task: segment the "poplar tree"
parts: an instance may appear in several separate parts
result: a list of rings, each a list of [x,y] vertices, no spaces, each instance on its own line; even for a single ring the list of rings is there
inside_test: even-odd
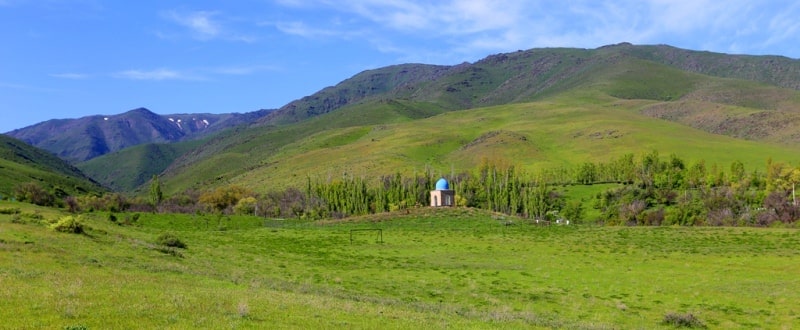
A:
[[[153,175],[150,186],[150,200],[154,208],[154,212],[157,210],[163,198],[163,195],[161,185],[159,179],[157,175]]]

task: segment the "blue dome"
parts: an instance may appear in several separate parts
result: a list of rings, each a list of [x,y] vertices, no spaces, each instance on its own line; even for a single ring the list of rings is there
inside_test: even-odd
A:
[[[442,178],[437,181],[435,186],[435,190],[449,190],[449,185],[448,181],[443,178]]]

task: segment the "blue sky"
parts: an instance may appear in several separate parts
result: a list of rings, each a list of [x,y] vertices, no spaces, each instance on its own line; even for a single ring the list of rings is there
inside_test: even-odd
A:
[[[625,41],[637,44],[667,44],[683,48],[730,53],[781,55],[800,59],[800,1],[643,0],[507,1],[474,0],[448,1],[372,0],[276,0],[186,1],[158,0],[0,0],[0,133],[50,119],[115,114],[142,106],[161,114],[205,112],[247,112],[265,108],[276,108],[368,69],[402,63],[454,64],[475,61],[491,54],[541,47],[569,47],[592,48]]]

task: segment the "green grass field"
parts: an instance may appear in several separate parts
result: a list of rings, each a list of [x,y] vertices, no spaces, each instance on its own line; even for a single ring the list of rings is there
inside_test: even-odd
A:
[[[800,250],[800,233],[796,229],[651,227],[537,226],[518,219],[470,209],[417,209],[397,214],[384,214],[343,221],[308,222],[242,217],[156,214],[116,214],[117,223],[128,221],[133,225],[119,225],[110,221],[107,212],[79,216],[86,227],[85,234],[58,233],[44,223],[65,216],[60,211],[3,201],[0,208],[0,328],[244,328],[576,328],[580,329],[635,328],[674,328],[662,323],[666,314],[691,315],[710,328],[797,328],[800,324]],[[171,231],[187,245],[187,249],[167,248],[156,244],[158,235]],[[377,232],[352,229],[381,229],[383,243],[377,242]]]

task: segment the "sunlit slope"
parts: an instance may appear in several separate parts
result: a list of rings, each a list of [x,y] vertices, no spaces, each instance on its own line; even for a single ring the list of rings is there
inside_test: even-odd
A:
[[[165,180],[171,191],[238,184],[261,192],[290,185],[302,187],[307,177],[332,178],[347,174],[375,178],[383,174],[429,170],[443,174],[473,169],[485,159],[514,164],[531,171],[546,168],[576,166],[583,162],[608,161],[627,153],[640,154],[654,150],[665,156],[674,153],[689,161],[703,160],[727,168],[733,160],[743,161],[750,170],[762,170],[767,158],[793,162],[800,140],[800,94],[795,90],[736,79],[712,77],[637,58],[611,57],[596,59],[599,63],[551,81],[538,76],[525,85],[547,84],[536,94],[514,91],[521,96],[512,103],[468,110],[454,110],[454,99],[434,96],[455,93],[461,101],[470,98],[465,89],[443,90],[432,82],[426,91],[414,91],[405,98],[369,99],[290,125],[252,127],[226,132],[182,157],[167,170]],[[500,73],[478,70],[468,84],[474,91],[484,79],[496,79]]]
[[[749,170],[762,169],[768,158],[793,162],[798,159],[796,148],[744,140],[706,132],[683,125],[642,115],[639,111],[658,102],[639,100],[622,100],[606,96],[574,93],[546,101],[515,104],[445,113],[428,118],[387,124],[365,125],[328,129],[294,138],[282,145],[270,147],[269,152],[262,153],[252,146],[242,145],[195,164],[185,173],[173,173],[167,182],[170,189],[203,188],[224,184],[238,184],[260,192],[287,186],[302,187],[307,177],[324,179],[352,175],[374,178],[384,174],[430,170],[437,174],[447,174],[472,169],[485,159],[513,164],[532,172],[546,168],[575,166],[583,162],[609,161],[628,153],[638,154],[655,150],[665,157],[673,153],[690,162],[701,160],[727,168],[731,162],[738,160],[746,164]],[[288,136],[291,132],[287,128],[266,134],[275,138]],[[332,113],[315,119],[324,124],[337,115]]]

